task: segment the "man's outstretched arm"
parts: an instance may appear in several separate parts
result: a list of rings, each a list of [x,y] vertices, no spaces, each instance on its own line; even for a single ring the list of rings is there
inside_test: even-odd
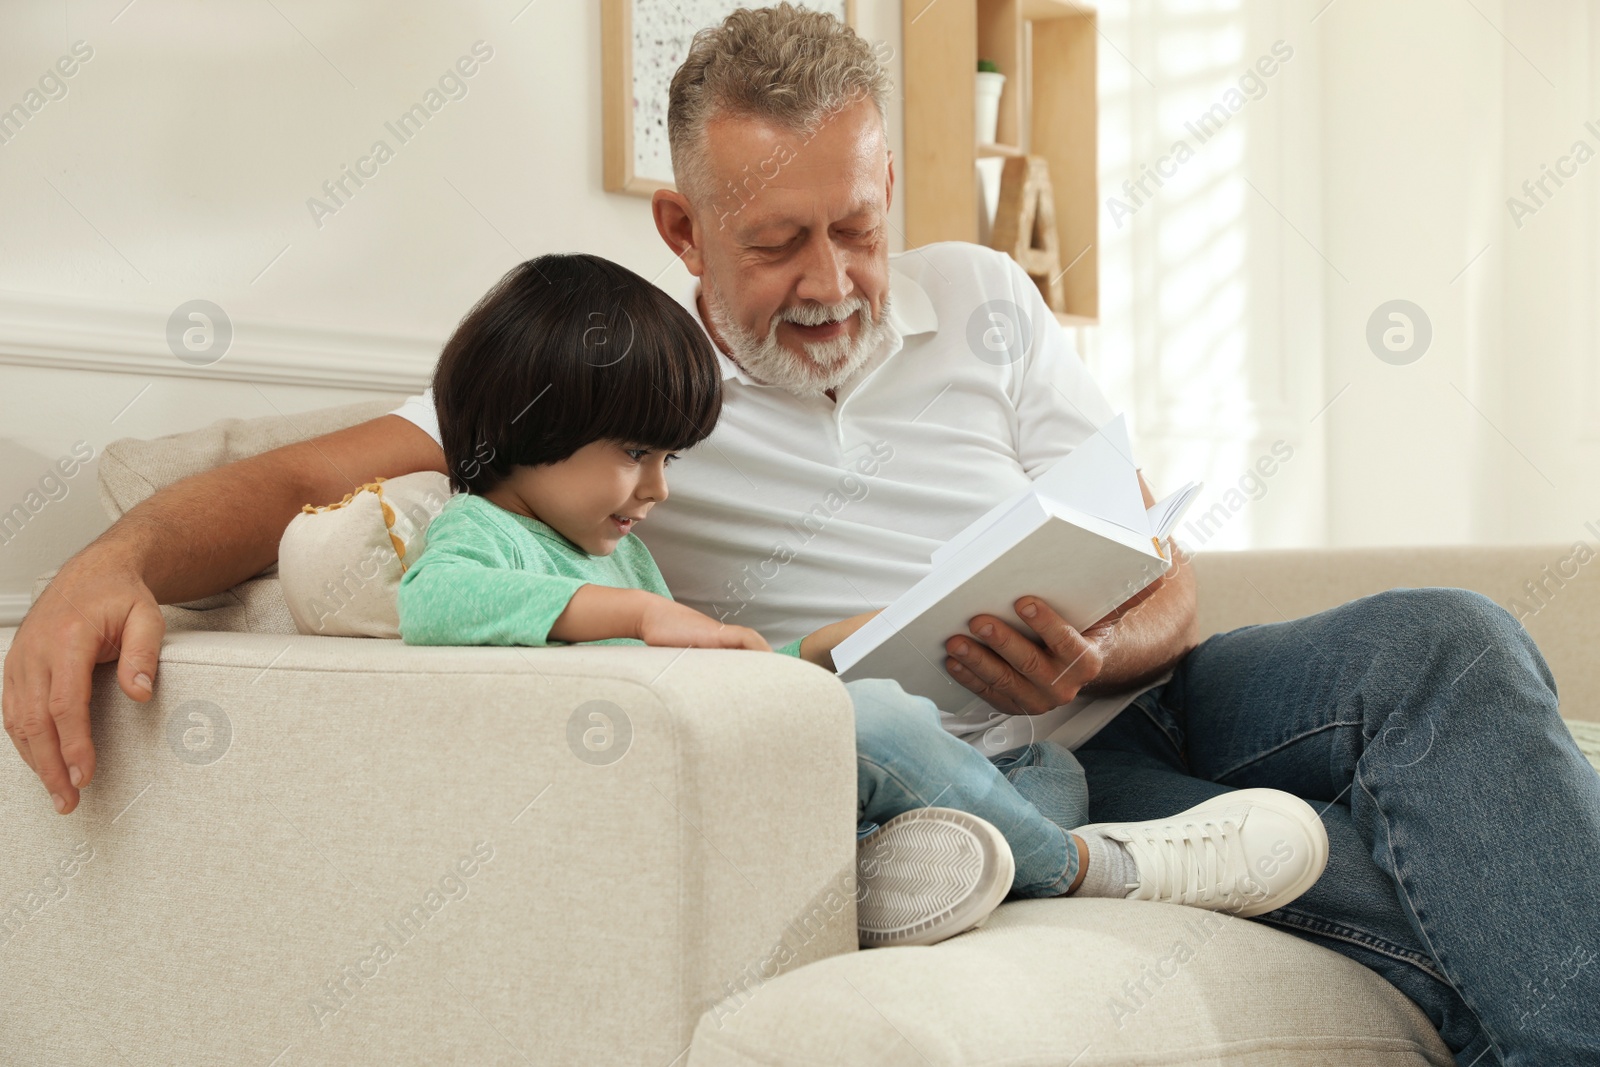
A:
[[[353,427],[277,449],[175,482],[138,505],[63,566],[22,622],[4,662],[3,714],[5,731],[64,815],[77,807],[80,788],[93,780],[95,763],[88,711],[94,665],[116,659],[118,685],[134,701],[150,700],[165,626],[157,605],[186,602],[224,591],[271,565],[286,525],[305,503],[329,503],[376,477],[394,477],[420,470],[445,471],[442,451],[426,432],[399,416],[385,415]]]

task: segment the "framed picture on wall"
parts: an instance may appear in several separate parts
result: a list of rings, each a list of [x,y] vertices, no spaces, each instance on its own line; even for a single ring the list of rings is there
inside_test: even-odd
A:
[[[753,5],[756,0],[602,0],[602,43],[604,188],[608,191],[649,197],[655,190],[673,188],[666,120],[670,81],[686,55],[693,36],[700,29],[717,24],[739,7]],[[799,0],[801,6],[827,12],[854,26],[854,0]]]

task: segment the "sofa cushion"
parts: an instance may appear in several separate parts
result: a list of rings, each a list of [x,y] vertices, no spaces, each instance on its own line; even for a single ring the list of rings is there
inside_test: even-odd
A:
[[[183,478],[274,449],[377,418],[397,407],[404,397],[392,396],[287,415],[276,414],[248,419],[226,418],[190,431],[150,439],[122,438],[109,443],[102,452],[98,469],[99,498],[107,515],[113,522],[156,491]],[[194,601],[160,606],[169,631],[199,631],[295,634],[298,630],[278,582],[276,562],[256,576],[220,593]],[[35,601],[56,570],[37,578],[32,595]]]
[[[1567,719],[1566,723],[1582,753],[1600,772],[1600,723],[1585,721],[1578,721]]]
[[[321,506],[306,505],[289,523],[279,544],[278,574],[283,596],[300,633],[327,636],[400,638],[397,607],[398,588],[404,571],[424,550],[426,528],[450,498],[450,482],[443,472],[421,471],[390,479],[379,478],[354,490],[338,502]]]
[[[99,495],[103,507],[112,522],[163,487],[190,476],[277,448],[355,425],[388,413],[400,404],[404,397],[389,397],[286,415],[276,414],[248,419],[226,418],[197,429],[150,439],[121,438],[108,444],[102,452],[99,467]]]
[[[768,980],[754,971],[730,977],[730,995],[703,1016],[696,1030],[688,1067],[863,1064],[877,1067],[1166,1065],[1293,1067],[1300,1065],[1451,1065],[1453,1059],[1419,1008],[1380,977],[1343,956],[1256,922],[1165,904],[1115,900],[1021,900],[1001,906],[980,929],[933,946],[878,949],[835,956]]]

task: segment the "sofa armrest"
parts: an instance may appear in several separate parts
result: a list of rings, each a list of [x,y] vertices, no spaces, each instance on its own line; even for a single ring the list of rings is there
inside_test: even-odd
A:
[[[835,676],[794,658],[738,651],[623,648],[417,648],[395,641],[191,631],[167,635],[154,701],[138,706],[117,689],[111,663],[96,669],[93,711],[99,771],[73,816],[56,816],[33,775],[15,755],[0,757],[0,821],[8,828],[0,938],[8,989],[31,991],[0,1006],[0,1043],[13,1063],[275,1062],[345,1062],[670,1063],[686,1050],[699,1014],[735,989],[856,945],[853,885],[856,781],[852,705]],[[0,655],[16,630],[0,629]]]

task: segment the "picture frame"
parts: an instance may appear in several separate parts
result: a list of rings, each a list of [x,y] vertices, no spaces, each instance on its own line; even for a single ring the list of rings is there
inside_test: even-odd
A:
[[[715,24],[738,7],[749,6],[756,0],[601,0],[601,48],[603,139],[603,182],[605,191],[649,198],[657,189],[673,189],[665,123],[668,87],[696,30]],[[852,27],[856,26],[856,0],[801,0],[804,6],[839,14]]]

